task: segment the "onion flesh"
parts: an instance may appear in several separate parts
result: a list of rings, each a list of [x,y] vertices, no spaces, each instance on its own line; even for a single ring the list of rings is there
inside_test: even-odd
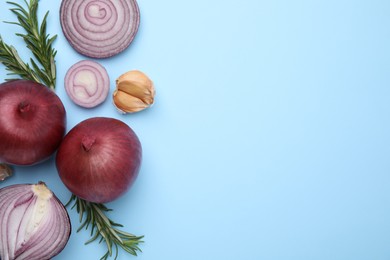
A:
[[[108,95],[110,85],[108,73],[104,67],[98,63],[90,60],[83,60],[71,66],[67,73],[65,77],[65,88],[68,95],[74,103],[78,105],[83,107],[90,108],[95,107],[105,101]]]
[[[21,184],[13,185],[0,189],[0,258],[3,260],[41,260],[50,259],[61,252],[68,242],[71,231],[71,223],[67,212],[65,208],[58,199],[53,192],[51,192],[43,182],[36,184]]]
[[[0,84],[0,162],[17,165],[31,165],[42,161],[50,157],[59,146],[65,133],[66,123],[66,114],[64,106],[58,96],[51,90],[45,86],[35,82],[26,80],[15,80]]]
[[[67,40],[76,51],[86,56],[94,58],[105,58],[113,56],[121,52],[127,48],[133,40],[138,30],[140,19],[139,7],[136,0],[86,0],[82,1],[78,0],[63,0],[60,9],[60,21],[63,32]]]
[[[69,132],[65,137],[56,155],[56,164],[59,175],[67,188],[75,195],[87,201],[98,203],[105,203],[114,200],[126,192],[135,180],[138,174],[140,168],[142,153],[141,144],[136,134],[128,125],[121,121],[113,118],[101,117],[95,117],[82,121],[72,129]]]

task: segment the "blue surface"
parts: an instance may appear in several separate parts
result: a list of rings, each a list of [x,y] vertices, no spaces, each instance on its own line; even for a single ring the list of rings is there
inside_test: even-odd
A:
[[[50,10],[49,33],[59,35],[56,41],[58,74],[57,91],[68,112],[68,130],[83,119],[96,116],[110,116],[123,120],[134,129],[143,144],[144,158],[140,175],[132,189],[118,200],[107,205],[115,210],[110,216],[125,226],[125,230],[146,237],[139,257],[130,257],[121,251],[119,259],[162,260],[296,260],[390,259],[390,120],[390,2],[386,0],[303,0],[181,1],[177,0],[157,1],[147,0],[139,1],[141,16],[140,30],[130,48],[116,57],[99,61],[110,73],[113,91],[115,78],[127,70],[138,69],[149,75],[155,83],[157,93],[155,106],[145,111],[125,116],[118,114],[109,99],[99,107],[91,110],[79,108],[69,100],[63,87],[63,79],[68,68],[79,60],[86,59],[71,48],[61,32],[58,15],[60,1],[41,0],[40,11]],[[64,203],[71,196],[59,179],[52,159],[34,167],[18,168],[15,176],[4,184],[45,181]],[[96,243],[84,246],[89,232],[73,233],[68,245],[56,260],[81,259],[97,259],[106,252],[104,246]],[[13,25],[1,24],[0,31],[4,39],[22,48],[21,40],[12,34],[19,29]],[[0,2],[1,20],[15,19],[7,11],[5,2]],[[78,227],[76,211],[70,211],[74,228]],[[0,77],[5,78],[5,71],[1,66]]]

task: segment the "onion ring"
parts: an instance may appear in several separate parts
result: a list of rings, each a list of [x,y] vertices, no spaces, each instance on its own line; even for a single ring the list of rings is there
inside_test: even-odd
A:
[[[68,95],[74,103],[78,105],[83,107],[90,108],[94,107],[102,103],[107,97],[109,90],[110,83],[108,74],[104,67],[98,63],[93,61],[87,60],[83,60],[79,62],[70,67],[70,68],[66,74],[65,79],[65,88]]]
[[[116,1],[112,0],[63,0],[60,9],[60,21],[63,32],[70,45],[78,52],[83,55],[94,58],[106,58],[111,57],[125,50],[133,40],[138,30],[140,19],[140,14],[138,5],[136,0],[120,0]]]

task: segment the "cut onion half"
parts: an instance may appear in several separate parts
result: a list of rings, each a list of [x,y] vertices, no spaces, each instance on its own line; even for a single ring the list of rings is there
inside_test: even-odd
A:
[[[78,105],[86,108],[90,108],[95,107],[105,101],[108,95],[110,85],[108,73],[104,67],[98,63],[90,60],[83,60],[71,66],[67,73],[65,77],[65,88],[68,95],[72,101]]]
[[[61,252],[68,242],[71,231],[71,223],[66,209],[53,193],[47,187],[43,182],[36,184],[19,184],[13,185],[0,189],[0,258],[3,260],[39,260],[50,259]]]
[[[70,45],[78,52],[86,56],[94,58],[107,58],[115,55],[121,52],[127,48],[133,40],[138,30],[140,19],[140,14],[138,5],[136,0],[63,0],[60,9],[60,21],[63,32]]]

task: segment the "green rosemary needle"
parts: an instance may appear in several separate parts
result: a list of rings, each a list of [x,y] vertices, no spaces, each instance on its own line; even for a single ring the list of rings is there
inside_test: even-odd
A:
[[[25,0],[26,8],[14,2],[6,2],[12,6],[14,6],[9,10],[16,15],[18,22],[6,22],[6,23],[18,25],[24,29],[25,33],[16,33],[16,35],[22,37],[28,49],[32,52],[34,59],[30,58],[31,65],[22,61],[16,51],[12,46],[5,44],[3,40],[1,40],[0,49],[0,62],[4,64],[7,70],[11,72],[9,75],[17,75],[22,78],[36,81],[41,83],[52,89],[55,89],[56,75],[55,57],[57,52],[52,46],[56,36],[51,37],[46,33],[48,12],[47,11],[40,25],[38,19],[38,0],[31,0],[28,2]]]
[[[40,78],[39,77],[33,69],[26,63],[21,59],[16,49],[12,46],[5,43],[1,37],[0,38],[0,61],[6,68],[6,69],[11,72],[7,75],[16,75],[23,79],[31,80],[33,81],[40,82]]]
[[[143,236],[137,236],[120,230],[119,227],[124,227],[120,224],[116,223],[107,217],[105,213],[112,211],[103,204],[93,203],[83,200],[73,194],[67,205],[74,201],[72,208],[76,207],[76,209],[79,214],[79,219],[81,224],[77,231],[78,232],[84,228],[87,229],[91,226],[91,239],[85,242],[88,244],[99,239],[99,243],[103,241],[107,244],[107,252],[100,260],[105,260],[113,255],[113,250],[115,250],[115,259],[117,259],[118,253],[118,248],[120,247],[129,253],[136,256],[137,252],[142,250],[137,246],[144,241],[142,241]]]

